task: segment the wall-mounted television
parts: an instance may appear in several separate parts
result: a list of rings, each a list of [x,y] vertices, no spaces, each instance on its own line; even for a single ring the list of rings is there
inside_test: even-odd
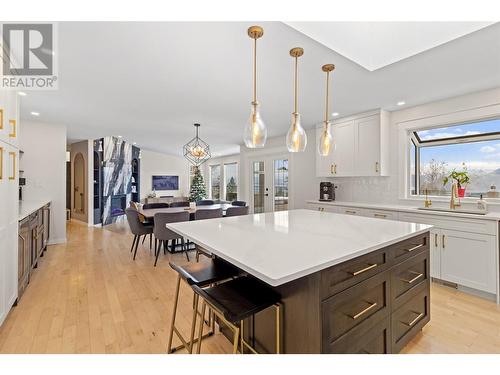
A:
[[[157,191],[172,190],[178,190],[179,188],[179,176],[157,176],[153,175],[152,178],[152,188]]]

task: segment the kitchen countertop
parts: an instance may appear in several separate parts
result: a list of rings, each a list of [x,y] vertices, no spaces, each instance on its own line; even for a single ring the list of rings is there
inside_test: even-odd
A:
[[[167,224],[168,228],[182,235],[207,250],[272,286],[278,286],[302,277],[428,231],[432,226],[420,224],[401,222],[302,209],[277,212]]]
[[[40,200],[36,201],[20,201],[19,204],[19,221],[23,220],[31,214],[38,210],[49,203],[50,203],[50,200]]]
[[[451,212],[427,210],[421,210],[416,206],[376,203],[351,202],[343,201],[330,201],[308,200],[306,203],[348,207],[386,210],[419,214],[436,215],[452,217],[459,217],[473,219],[496,221],[500,221],[500,212],[490,212],[484,215],[455,212]],[[442,205],[436,205],[436,207],[447,207],[444,201]]]

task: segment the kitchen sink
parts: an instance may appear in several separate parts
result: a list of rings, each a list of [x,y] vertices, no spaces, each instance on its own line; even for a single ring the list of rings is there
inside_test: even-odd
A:
[[[418,210],[433,211],[443,212],[458,213],[472,214],[479,215],[485,215],[489,212],[488,211],[484,211],[471,209],[462,209],[460,208],[456,209],[444,208],[434,207],[436,208],[428,207],[418,207]]]

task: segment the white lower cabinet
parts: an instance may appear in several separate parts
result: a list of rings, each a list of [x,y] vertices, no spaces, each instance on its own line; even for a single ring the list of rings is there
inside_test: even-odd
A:
[[[496,253],[495,237],[488,235],[478,234],[441,229],[441,279],[461,285],[491,293],[496,293]]]
[[[308,209],[324,212],[338,212],[338,210],[336,206],[329,205],[323,204],[308,204]]]
[[[440,229],[433,228],[430,233],[430,273],[431,277],[440,279],[442,278],[441,273],[441,238],[442,238]]]
[[[361,208],[347,207],[338,206],[338,212],[344,214],[350,215],[367,216],[366,214],[366,210]]]

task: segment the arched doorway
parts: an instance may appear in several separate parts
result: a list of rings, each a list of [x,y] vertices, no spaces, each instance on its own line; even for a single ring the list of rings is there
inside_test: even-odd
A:
[[[82,214],[86,214],[86,207],[85,200],[86,194],[85,190],[86,185],[85,176],[85,163],[83,155],[81,153],[77,153],[74,159],[74,183],[73,190],[74,188],[73,201],[73,208],[74,212]]]

